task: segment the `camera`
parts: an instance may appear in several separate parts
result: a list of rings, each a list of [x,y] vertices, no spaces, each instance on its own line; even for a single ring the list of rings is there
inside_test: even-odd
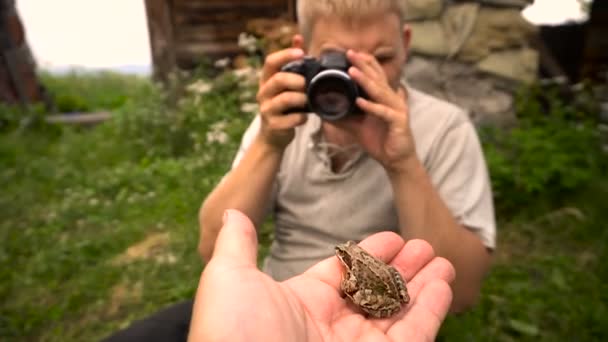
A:
[[[350,115],[362,114],[362,110],[356,105],[356,97],[368,98],[362,88],[347,73],[351,65],[344,53],[339,51],[329,51],[320,55],[319,59],[307,55],[302,59],[288,63],[282,67],[280,71],[296,73],[305,77],[306,83],[307,104],[305,108],[291,108],[284,114],[303,112],[314,112],[324,120],[335,121]]]

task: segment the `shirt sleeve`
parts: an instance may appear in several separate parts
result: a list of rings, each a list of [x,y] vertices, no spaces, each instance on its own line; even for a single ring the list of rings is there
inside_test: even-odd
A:
[[[241,161],[256,137],[260,129],[261,119],[259,115],[256,115],[243,135],[241,141],[239,148],[234,158],[231,166],[231,170],[233,170],[238,166]],[[266,207],[264,216],[266,217],[274,211],[278,190],[278,183],[275,177],[275,180],[272,186],[271,195]],[[221,181],[223,181],[230,172],[229,172],[225,175],[224,175]]]
[[[233,160],[231,168],[232,169],[236,168],[251,145],[253,141],[257,135],[260,129],[260,116],[256,115],[243,135],[241,141],[239,148]]]
[[[496,226],[493,199],[490,181],[486,163],[478,136],[474,126],[468,119],[463,119],[450,125],[440,139],[434,144],[428,169],[432,181],[440,195],[459,223],[475,233],[486,247],[494,249],[496,245]]]

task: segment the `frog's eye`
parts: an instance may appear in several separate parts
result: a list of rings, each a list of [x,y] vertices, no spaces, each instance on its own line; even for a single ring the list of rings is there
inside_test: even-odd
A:
[[[340,254],[340,258],[349,268],[352,267],[352,260],[349,254],[347,253],[341,252]]]

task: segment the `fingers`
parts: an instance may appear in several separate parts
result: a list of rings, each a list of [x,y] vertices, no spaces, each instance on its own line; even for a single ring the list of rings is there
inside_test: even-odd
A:
[[[362,241],[359,246],[368,252],[386,262],[390,261],[397,255],[404,245],[403,239],[398,235],[392,232],[382,232],[370,236]],[[317,264],[304,273],[305,276],[313,277],[322,281],[337,289],[339,289],[343,267],[336,257],[331,257]]]
[[[357,105],[365,112],[378,117],[388,122],[392,122],[404,116],[403,113],[406,112],[406,105],[404,92],[400,87],[396,94],[386,81],[375,81],[356,67],[350,67],[349,73],[355,82],[361,86],[367,94],[369,99],[358,97],[356,101]]]
[[[406,95],[404,90],[400,86],[396,91],[391,87],[383,69],[374,56],[363,53],[358,53],[350,50],[346,53],[352,65],[348,71],[353,80],[363,88],[370,99],[360,98],[357,99],[357,105],[365,112],[378,117],[387,122],[392,122],[403,117],[403,112],[406,112]]]
[[[427,284],[435,280],[441,280],[447,283],[453,282],[455,275],[455,271],[450,262],[443,258],[439,257],[435,258],[417,273],[407,284],[408,291],[412,297],[417,297],[422,288]]]
[[[292,92],[284,92],[273,98],[266,101],[262,102],[260,110],[262,114],[263,126],[267,129],[273,131],[279,131],[291,129],[306,122],[307,118],[307,114],[301,113],[283,114],[293,108],[301,108],[305,107],[307,99],[306,95],[302,93]]]
[[[263,67],[261,80],[261,84],[263,84],[271,78],[275,74],[280,71],[281,67],[290,62],[302,58],[304,55],[304,50],[297,48],[293,48],[291,49],[287,49],[276,52],[267,56]]]
[[[242,213],[236,210],[227,210],[224,215],[224,223],[217,238],[212,258],[227,258],[236,264],[256,267],[257,257],[257,238],[255,228],[249,218]]]
[[[266,127],[270,130],[277,131],[281,131],[290,129],[296,127],[305,123],[308,117],[306,114],[296,113],[292,114],[278,116],[262,117],[262,120],[264,120],[264,127]]]
[[[410,240],[406,243],[404,248],[400,252],[392,261],[392,265],[398,269],[408,282],[425,267],[435,256],[434,250],[430,244],[423,240],[416,239],[414,240]]]
[[[391,122],[395,120],[395,119],[399,114],[392,109],[384,105],[377,103],[375,103],[361,97],[359,97],[356,101],[357,106],[366,113],[373,115],[387,122]]]
[[[416,306],[420,304],[420,297],[423,293],[425,288],[430,284],[439,281],[447,284],[453,281],[455,276],[455,271],[452,265],[446,259],[439,257],[435,257],[434,251],[430,244],[423,240],[409,240],[400,252],[393,260],[391,264],[403,275],[407,282],[407,288],[411,301],[407,308],[402,310],[398,315],[387,320],[377,321],[376,326],[383,331],[387,331],[393,327],[395,322],[404,317],[406,318],[416,314],[411,312]],[[449,297],[445,298],[441,297],[436,298],[440,303],[439,309],[443,308],[444,301],[448,301],[447,306],[451,303],[451,291],[448,286]],[[443,291],[436,295],[446,295]]]
[[[300,36],[294,36],[293,41],[295,48],[278,51],[268,56],[264,64],[257,100],[259,104],[262,123],[261,132],[265,140],[277,146],[284,147],[290,142],[294,135],[293,128],[306,122],[307,116],[301,113],[284,114],[296,108],[306,108],[307,98],[305,94],[306,79],[299,74],[287,72],[279,72],[284,65],[292,61],[302,58],[304,54],[303,50],[298,47],[302,45]]]
[[[363,72],[367,76],[375,80],[382,81],[386,81],[386,76],[382,68],[374,56],[364,53],[356,52],[352,50],[347,51],[347,56],[352,65]]]
[[[388,335],[402,339],[407,336],[406,340],[429,341],[433,341],[449,309],[452,299],[452,292],[447,282],[439,279],[434,279],[421,288],[413,303],[408,310],[404,317],[389,329]]]
[[[302,35],[300,34],[295,34],[292,38],[292,47],[295,48],[300,48],[300,49],[304,47],[304,39]]]
[[[285,112],[291,108],[300,108],[305,107],[307,102],[307,98],[305,94],[297,92],[290,91],[286,91],[270,99],[268,99],[260,103],[260,109],[261,113],[267,116],[277,115],[281,115]]]
[[[278,94],[287,91],[295,91],[303,93],[305,92],[306,82],[304,77],[298,74],[285,72],[279,72],[270,77],[266,82],[261,85],[256,98],[258,102],[263,102],[264,100],[272,98]]]
[[[382,97],[383,93],[387,91],[391,87],[388,87],[388,83],[375,80],[367,74],[362,70],[356,67],[351,67],[348,72],[350,76],[354,79],[356,83],[360,85],[371,99],[377,102],[381,102]]]
[[[373,235],[365,239],[359,243],[359,246],[374,256],[387,263],[389,263],[396,257],[403,247],[405,243],[401,237],[395,233],[391,232],[382,232]]]
[[[440,279],[450,284],[455,279],[455,270],[451,263],[445,259],[440,257],[435,257],[433,249],[429,243],[423,240],[410,240],[396,257],[392,260],[392,265],[396,267],[402,274],[408,282],[408,291],[414,297],[420,288],[430,281],[436,279]]]

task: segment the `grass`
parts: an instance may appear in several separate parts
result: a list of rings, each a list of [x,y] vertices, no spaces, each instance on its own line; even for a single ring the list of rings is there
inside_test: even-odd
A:
[[[0,130],[0,238],[3,242],[0,252],[0,340],[37,341],[68,341],[97,340],[141,317],[193,295],[202,267],[196,251],[198,235],[197,212],[201,202],[227,170],[251,115],[240,112],[241,104],[251,101],[251,96],[238,95],[252,91],[230,76],[220,78],[209,93],[192,93],[173,107],[166,106],[166,95],[145,79],[111,74],[89,75],[75,74],[63,76],[44,75],[43,79],[56,98],[72,98],[58,103],[63,111],[110,109],[114,114],[112,121],[92,129],[57,128],[39,123],[40,112],[0,111]],[[542,167],[544,156],[521,158],[502,152],[500,141],[512,147],[513,140],[492,141],[488,158],[499,199],[499,234],[494,266],[486,281],[479,306],[464,315],[449,317],[439,334],[441,340],[545,340],[608,340],[608,270],[602,266],[607,257],[608,233],[605,200],[608,194],[608,181],[602,174],[602,167],[593,168],[604,155],[594,154],[590,165],[567,158],[536,178],[513,180],[513,171],[506,166],[518,164],[518,172]],[[264,227],[260,240],[262,258],[273,236],[268,225]],[[580,145],[565,149],[551,148],[553,156],[580,152]],[[575,170],[579,181],[572,186],[559,181]],[[536,138],[517,136],[516,143],[535,146]],[[549,198],[537,189],[552,187]]]

